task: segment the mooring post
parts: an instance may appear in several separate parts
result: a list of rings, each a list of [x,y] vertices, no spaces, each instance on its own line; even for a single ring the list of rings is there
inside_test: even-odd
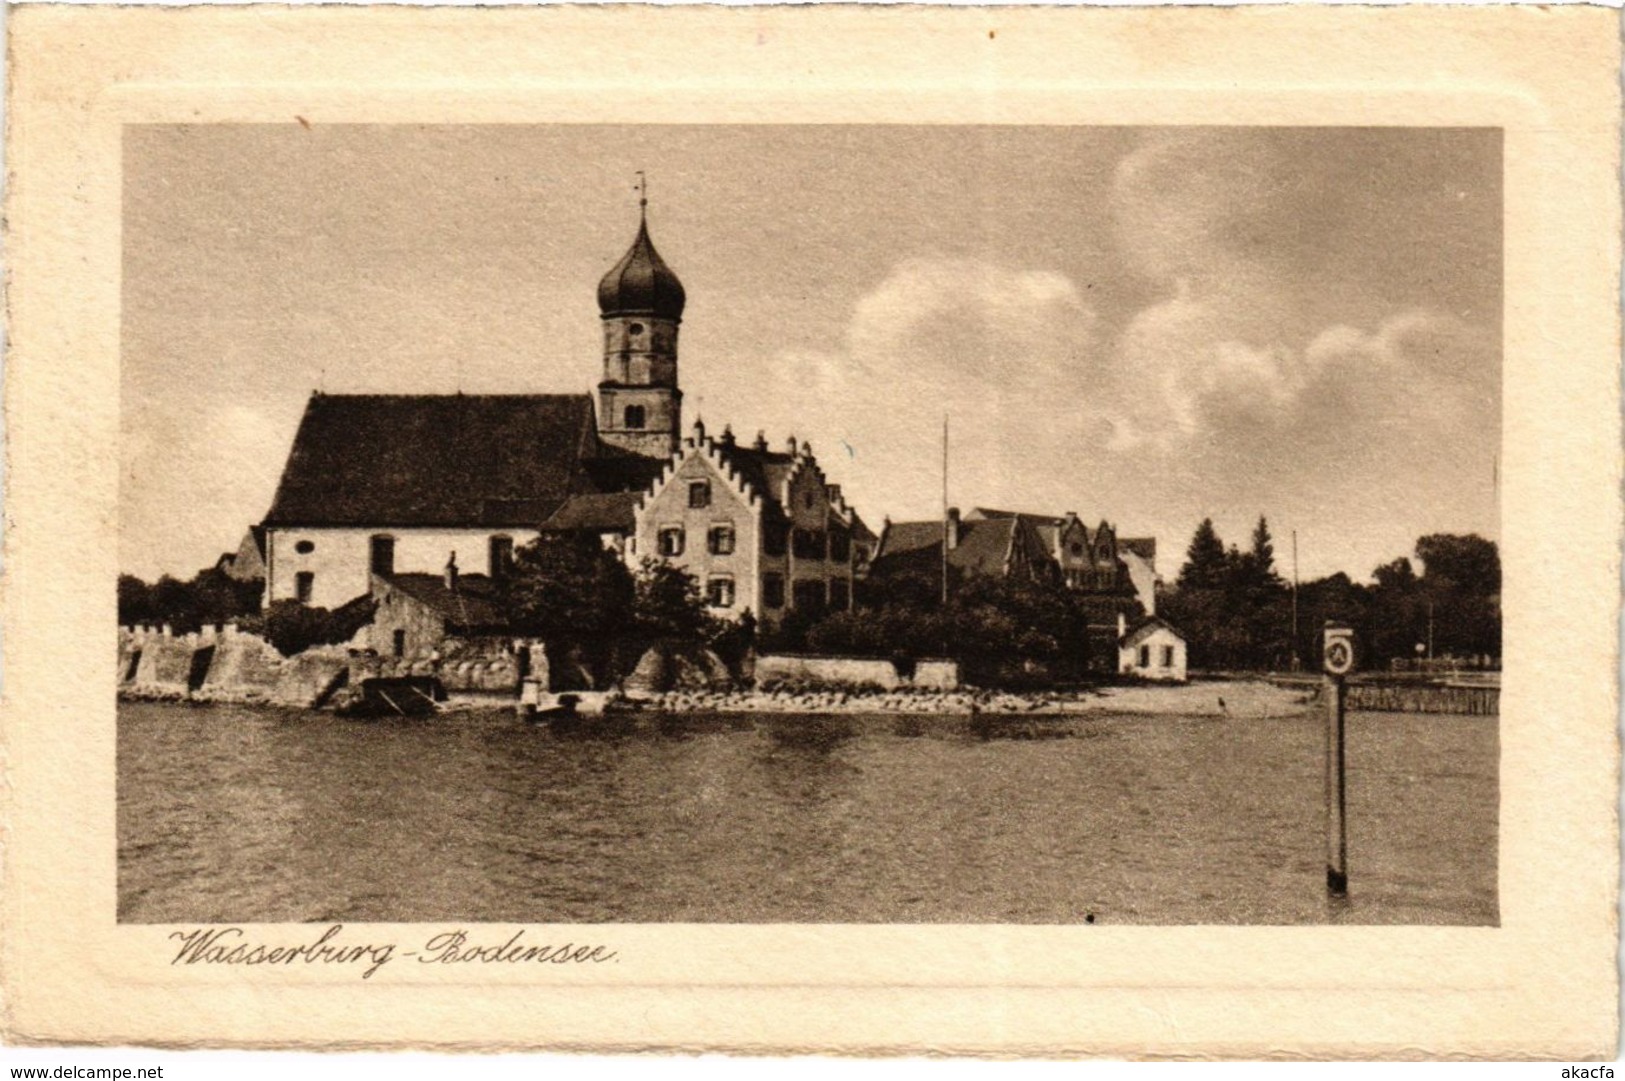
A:
[[[1345,745],[1346,677],[1354,666],[1354,645],[1352,628],[1329,620],[1325,625],[1323,661],[1327,707],[1325,772],[1325,800],[1327,835],[1327,889],[1330,894],[1339,896],[1347,894],[1347,843],[1345,787]]]

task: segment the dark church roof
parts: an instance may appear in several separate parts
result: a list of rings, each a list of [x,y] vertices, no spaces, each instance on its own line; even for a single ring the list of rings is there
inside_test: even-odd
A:
[[[572,493],[599,490],[629,470],[639,482],[650,466],[644,462],[622,463],[597,441],[592,400],[585,395],[315,395],[310,398],[265,525],[272,526],[404,526],[527,527],[547,519]]]
[[[685,291],[678,278],[663,261],[652,244],[644,221],[631,248],[600,282],[597,301],[604,316],[642,314],[676,320],[680,319],[686,303]]]

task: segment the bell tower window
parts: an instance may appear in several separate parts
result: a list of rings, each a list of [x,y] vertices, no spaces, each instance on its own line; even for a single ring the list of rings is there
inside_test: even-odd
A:
[[[625,408],[624,415],[624,426],[629,429],[642,429],[645,425],[645,407],[641,405],[630,405]]]

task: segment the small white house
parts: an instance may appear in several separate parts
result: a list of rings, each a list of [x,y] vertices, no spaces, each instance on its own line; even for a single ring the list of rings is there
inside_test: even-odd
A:
[[[1187,641],[1172,625],[1157,617],[1146,618],[1129,629],[1124,618],[1119,616],[1119,673],[1149,680],[1183,682],[1187,679]]]

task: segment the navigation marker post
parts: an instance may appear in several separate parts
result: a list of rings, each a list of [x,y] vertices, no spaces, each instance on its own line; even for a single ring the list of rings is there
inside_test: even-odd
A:
[[[1324,629],[1323,663],[1327,704],[1325,797],[1327,833],[1327,889],[1334,897],[1347,894],[1347,849],[1345,783],[1345,743],[1346,677],[1355,666],[1355,647],[1352,627],[1328,620]]]

